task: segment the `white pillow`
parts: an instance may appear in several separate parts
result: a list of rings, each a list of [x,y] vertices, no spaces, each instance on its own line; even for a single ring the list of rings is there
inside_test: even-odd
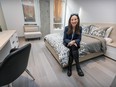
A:
[[[110,27],[106,30],[106,33],[105,38],[108,38],[113,28],[112,26]]]
[[[104,38],[106,41],[106,43],[112,43],[114,41],[110,38]]]

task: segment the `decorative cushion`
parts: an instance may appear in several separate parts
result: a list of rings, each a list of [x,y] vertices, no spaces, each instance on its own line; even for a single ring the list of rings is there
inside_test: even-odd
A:
[[[94,25],[90,25],[90,29],[89,34],[92,35],[94,33],[92,32],[101,28],[99,27]]]
[[[104,38],[106,41],[106,43],[112,43],[114,41],[110,38]]]
[[[112,26],[110,27],[106,30],[106,33],[105,38],[108,38],[113,28]]]
[[[90,25],[83,25],[81,26],[82,28],[82,34],[89,34],[90,28],[89,29]]]
[[[91,34],[92,35],[102,37],[104,38],[106,33],[107,27],[105,28],[100,28],[92,31]]]

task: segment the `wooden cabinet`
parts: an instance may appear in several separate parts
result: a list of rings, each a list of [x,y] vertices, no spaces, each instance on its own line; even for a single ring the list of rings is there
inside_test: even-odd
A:
[[[114,59],[115,61],[116,59],[116,46],[108,45],[107,46],[107,50],[105,54],[107,56],[110,58]]]

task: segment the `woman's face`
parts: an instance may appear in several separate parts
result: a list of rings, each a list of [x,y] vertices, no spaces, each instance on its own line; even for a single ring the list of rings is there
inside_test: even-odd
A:
[[[75,15],[71,17],[71,22],[70,20],[72,27],[75,27],[77,25],[78,21],[77,15],[76,17]]]

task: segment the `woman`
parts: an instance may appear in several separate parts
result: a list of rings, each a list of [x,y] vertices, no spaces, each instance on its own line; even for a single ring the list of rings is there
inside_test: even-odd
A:
[[[69,19],[68,26],[65,27],[63,40],[63,44],[70,49],[69,59],[68,64],[68,70],[67,75],[70,76],[72,75],[72,68],[73,58],[75,60],[77,72],[79,76],[84,76],[84,74],[82,70],[81,69],[79,62],[79,54],[78,49],[80,48],[80,44],[81,38],[82,28],[80,26],[80,20],[78,14],[72,14]]]

